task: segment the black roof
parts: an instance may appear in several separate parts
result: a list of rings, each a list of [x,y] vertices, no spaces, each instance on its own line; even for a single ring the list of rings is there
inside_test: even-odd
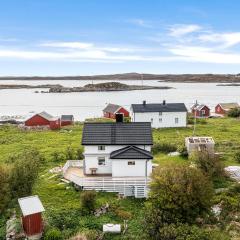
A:
[[[62,115],[61,118],[62,121],[73,121],[74,117],[73,115]]]
[[[110,154],[110,158],[113,159],[151,159],[153,158],[152,154],[148,151],[137,147],[135,146],[128,146],[123,148],[122,148],[118,150],[114,151]]]
[[[147,104],[148,103],[144,104],[133,104],[131,105],[133,112],[187,112],[187,109],[184,103],[164,103],[166,104],[158,103],[153,103]]]
[[[152,145],[152,138],[151,123],[147,122],[139,122],[121,123],[123,122],[118,123],[114,123],[110,122],[111,123],[84,123],[83,133],[82,138],[82,145]]]

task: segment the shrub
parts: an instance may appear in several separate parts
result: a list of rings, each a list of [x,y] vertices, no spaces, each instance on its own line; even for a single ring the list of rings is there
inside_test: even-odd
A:
[[[232,108],[234,109],[230,109],[228,112],[228,117],[230,117],[235,118],[240,117],[240,108]]]
[[[150,187],[149,197],[145,209],[144,226],[149,235],[153,237],[158,233],[160,228],[166,224],[179,223],[187,223],[191,224],[195,222],[197,217],[203,216],[210,211],[213,192],[212,184],[204,174],[198,169],[186,166],[172,164],[168,166],[156,168],[152,176],[152,181]]]
[[[168,143],[156,143],[158,144],[154,144],[152,148],[152,153],[155,154],[160,153],[158,152],[168,153],[173,152],[177,150],[177,147],[175,145]]]
[[[234,160],[239,163],[240,163],[240,151],[237,151],[234,156]]]
[[[52,154],[52,159],[54,162],[58,162],[66,159],[65,155],[63,153],[56,151],[55,150]]]
[[[36,151],[32,151],[32,150],[26,152],[19,156],[18,157],[18,158],[14,163],[10,173],[9,184],[11,188],[11,191],[12,197],[22,197],[31,194],[33,186],[38,176],[40,164],[42,159],[38,152]]]
[[[81,203],[82,209],[84,214],[88,214],[94,211],[96,203],[96,192],[94,191],[83,191],[81,195]]]
[[[224,176],[224,167],[218,156],[214,155],[210,155],[207,151],[202,151],[200,152],[195,152],[190,156],[190,160],[200,169],[211,178],[222,177]]]
[[[9,183],[9,170],[5,167],[0,165],[0,213],[2,213],[5,209],[8,204],[9,200],[10,202],[10,198]]]
[[[66,159],[71,160],[76,159],[75,153],[72,147],[70,146],[68,146],[66,150],[66,154],[64,155],[66,155]]]
[[[120,209],[116,209],[115,212],[118,217],[124,220],[127,220],[132,218],[132,214],[130,212]]]
[[[53,229],[49,229],[46,233],[44,237],[44,240],[63,240],[62,234],[60,230],[56,228],[51,228]]]
[[[77,160],[81,160],[85,158],[84,157],[82,149],[78,148],[76,152],[76,154]]]
[[[179,152],[182,157],[187,157],[188,156],[188,152],[186,147],[184,145],[180,145],[179,147],[178,145],[177,151]]]

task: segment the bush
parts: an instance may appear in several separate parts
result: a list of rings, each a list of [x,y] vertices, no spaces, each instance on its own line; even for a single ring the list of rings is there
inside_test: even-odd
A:
[[[210,155],[207,151],[203,151],[199,152],[193,152],[195,153],[191,154],[190,159],[193,163],[207,175],[211,178],[216,178],[225,176],[224,175],[224,167],[218,156],[214,155]]]
[[[35,151],[36,150],[32,150],[24,153],[17,158],[14,163],[10,173],[9,184],[11,188],[11,193],[13,198],[26,196],[31,194],[33,186],[38,176],[40,164],[42,160],[41,156],[40,156],[39,152]]]
[[[168,153],[173,152],[177,150],[177,147],[175,145],[168,143],[156,143],[158,144],[154,144],[152,148],[152,153],[155,154],[160,153],[158,152]]]
[[[180,154],[181,156],[186,158],[187,156],[188,158],[188,153],[187,148],[183,145],[179,145],[181,146],[178,146],[177,150]]]
[[[84,157],[82,149],[78,148],[76,152],[77,160],[81,160],[85,158]]]
[[[10,200],[10,196],[9,185],[9,172],[7,168],[3,166],[0,165],[0,213],[2,213],[4,211]]]
[[[44,237],[44,240],[63,240],[62,234],[60,230],[56,228],[51,228],[53,229],[49,229],[46,233]]]
[[[120,209],[116,209],[115,212],[118,217],[124,220],[127,220],[132,218],[132,214],[130,212]]]
[[[67,160],[71,160],[76,159],[75,153],[72,147],[70,146],[68,146],[66,150],[66,158]]]
[[[160,228],[167,224],[187,223],[191,224],[195,222],[197,217],[201,217],[210,212],[210,209],[212,205],[211,200],[212,200],[213,192],[212,184],[204,174],[198,169],[186,166],[170,164],[169,166],[156,168],[152,176],[152,181],[150,187],[149,197],[146,204],[144,221],[146,230],[150,237],[154,238],[159,231]]]
[[[240,163],[240,151],[237,151],[234,156],[234,160],[239,163]]]
[[[94,191],[83,191],[81,195],[81,204],[83,212],[83,214],[88,214],[94,211],[95,210],[96,200],[96,192]]]
[[[232,108],[234,109],[230,109],[228,113],[228,117],[230,117],[235,118],[240,117],[240,108]]]
[[[52,160],[55,162],[59,162],[66,159],[66,157],[63,153],[55,151],[52,153]]]

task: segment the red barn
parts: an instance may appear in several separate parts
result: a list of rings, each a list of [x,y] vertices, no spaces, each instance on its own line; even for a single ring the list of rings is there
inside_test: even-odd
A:
[[[43,112],[36,114],[30,118],[25,121],[25,126],[33,127],[36,126],[47,126],[51,129],[60,129],[61,125],[61,123],[60,118],[51,116],[51,115],[43,111]]]
[[[113,104],[108,104],[103,110],[103,114],[105,118],[109,118],[114,119],[116,118],[116,114],[123,114],[124,117],[129,117],[129,113],[126,109],[121,106]]]
[[[74,116],[72,115],[62,115],[61,118],[61,126],[73,125],[74,123]]]
[[[215,112],[216,114],[220,114],[222,115],[227,114],[229,110],[236,108],[240,108],[240,105],[237,103],[219,103],[215,108]]]
[[[19,205],[22,212],[22,224],[24,232],[28,239],[40,239],[42,235],[44,225],[43,222],[42,216],[42,212],[45,211],[43,206],[38,196],[29,196],[31,197],[27,197],[18,199]]]
[[[210,109],[207,105],[201,104],[200,104],[197,103],[193,105],[191,109],[192,110],[192,114],[197,118],[208,118],[210,115]]]

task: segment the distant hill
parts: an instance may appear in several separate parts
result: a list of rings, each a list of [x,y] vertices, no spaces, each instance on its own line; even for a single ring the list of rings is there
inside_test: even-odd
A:
[[[142,73],[144,74],[134,73],[111,74],[107,75],[102,75],[80,76],[48,76],[42,77],[38,76],[34,76],[26,77],[28,76],[11,77],[13,76],[0,77],[0,80],[142,80],[140,79],[147,80],[156,80],[170,82],[223,82],[227,83],[232,82],[240,82],[240,75],[228,74],[150,74]]]

